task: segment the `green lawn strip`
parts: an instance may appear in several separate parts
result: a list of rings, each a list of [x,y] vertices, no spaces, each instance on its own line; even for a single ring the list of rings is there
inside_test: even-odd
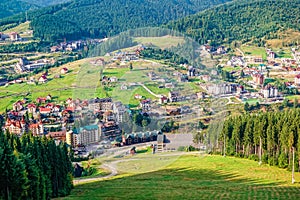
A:
[[[222,199],[300,199],[300,188],[299,182],[293,185],[291,183],[291,173],[286,170],[266,165],[259,166],[257,162],[246,159],[232,158],[234,157],[188,155],[175,159],[170,156],[159,157],[156,155],[151,158],[141,157],[140,160],[134,160],[126,162],[121,162],[118,166],[122,170],[122,174],[108,180],[104,180],[75,186],[75,188],[70,196],[60,199],[122,199],[126,197],[126,199]],[[296,180],[300,180],[300,173],[295,173]]]

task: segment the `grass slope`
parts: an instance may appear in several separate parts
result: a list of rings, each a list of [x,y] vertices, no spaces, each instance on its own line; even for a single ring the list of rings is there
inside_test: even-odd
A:
[[[191,155],[183,156],[173,162],[169,165],[153,171],[149,170],[149,166],[159,164],[163,167],[167,159],[172,159],[172,157],[155,155],[146,157],[141,160],[134,160],[126,162],[121,162],[118,168],[122,170],[128,169],[130,170],[109,180],[105,180],[76,186],[71,195],[63,199],[67,200],[72,199],[140,199],[213,199],[300,199],[300,186],[298,181],[295,185],[290,184],[291,178],[291,173],[285,170],[265,165],[259,166],[257,162],[238,158],[215,156],[201,156]],[[300,181],[300,174],[296,172],[296,180]],[[146,171],[141,172],[142,166]]]

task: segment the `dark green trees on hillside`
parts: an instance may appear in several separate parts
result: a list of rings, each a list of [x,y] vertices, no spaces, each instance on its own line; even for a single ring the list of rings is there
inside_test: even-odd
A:
[[[222,131],[218,139],[219,147],[223,147],[225,140],[226,151],[226,155],[233,155],[258,159],[260,153],[260,147],[262,150],[262,161],[271,165],[275,165],[284,168],[292,166],[292,148],[296,148],[296,160],[299,160],[296,165],[299,170],[300,158],[300,139],[299,135],[300,131],[300,109],[290,109],[284,112],[273,112],[254,115],[249,114],[236,117],[231,117],[225,121]],[[224,154],[223,148],[220,148]]]
[[[289,29],[300,30],[299,26],[300,4],[298,0],[265,0],[245,1],[236,1],[218,6],[195,15],[189,16],[170,23],[166,25],[167,28],[174,29],[183,32],[192,37],[202,44],[209,42],[213,46],[218,44],[227,43],[229,44],[233,41],[239,41],[243,43],[251,41],[259,46],[264,45],[264,40],[270,39],[278,37],[277,33],[280,31]]]
[[[79,39],[84,37],[101,38],[109,36],[110,37],[124,31],[141,27],[158,26],[168,22],[197,12],[221,3],[226,2],[230,0],[188,0],[150,0],[113,0],[109,1],[99,0],[73,0],[59,5],[55,5],[27,13],[35,36],[48,41],[64,40],[65,37],[68,40]],[[25,22],[25,15],[20,15],[15,17],[15,19],[5,19],[2,23],[0,19],[0,25],[5,25],[6,22],[13,23]]]
[[[53,139],[34,137],[29,135],[24,135],[20,138],[14,135],[8,133],[4,134],[1,130],[0,132],[0,199],[48,199],[61,196],[65,196],[69,194],[73,186],[72,181],[72,164],[69,158],[67,148],[65,144],[56,145]]]

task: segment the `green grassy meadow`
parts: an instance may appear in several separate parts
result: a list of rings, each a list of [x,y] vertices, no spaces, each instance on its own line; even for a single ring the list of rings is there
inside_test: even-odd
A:
[[[300,174],[296,172],[295,177],[297,182],[291,185],[291,173],[286,170],[266,165],[259,166],[257,162],[246,159],[228,157],[204,155],[184,155],[180,157],[175,156],[149,155],[145,156],[137,156],[132,159],[118,164],[118,168],[122,173],[109,179],[75,186],[70,196],[60,199],[111,199],[179,199],[261,199],[300,199]]]
[[[163,37],[138,37],[134,38],[134,42],[135,41],[139,43],[144,44],[146,45],[151,43],[153,45],[158,47],[162,49],[168,48],[172,46],[178,46],[176,45],[184,43],[184,38],[182,37],[169,36],[165,36]]]
[[[257,56],[261,56],[264,59],[268,58],[267,57],[266,51],[264,47],[247,46],[241,46],[241,50],[243,51],[245,55]]]

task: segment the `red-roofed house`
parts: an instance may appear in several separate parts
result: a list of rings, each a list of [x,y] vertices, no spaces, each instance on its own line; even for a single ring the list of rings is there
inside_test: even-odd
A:
[[[47,99],[43,97],[38,97],[36,100],[37,103],[45,103]]]
[[[62,141],[66,141],[66,131],[59,131],[57,132],[50,132],[45,136],[49,137],[53,138],[53,139]]]
[[[23,117],[22,120],[12,120],[8,118],[6,121],[5,125],[5,129],[9,131],[11,134],[22,135],[26,130],[26,123]]]
[[[64,74],[68,73],[68,69],[66,68],[62,68],[60,72],[62,73],[60,74]]]
[[[299,74],[297,75],[296,75],[294,80],[295,84],[296,85],[300,85],[300,74]]]
[[[36,111],[36,105],[32,103],[28,104],[27,107],[28,113],[35,113]]]
[[[38,79],[39,83],[46,83],[48,80],[46,76],[47,75],[43,75]]]
[[[31,124],[29,125],[29,129],[31,133],[35,136],[43,135],[44,131],[43,123],[41,122],[37,122],[39,123]]]
[[[39,107],[39,112],[42,114],[49,114],[51,112],[51,108]]]
[[[13,105],[13,110],[18,111],[22,110],[23,109],[23,105],[24,103],[23,102],[19,100],[20,101],[15,102]]]

